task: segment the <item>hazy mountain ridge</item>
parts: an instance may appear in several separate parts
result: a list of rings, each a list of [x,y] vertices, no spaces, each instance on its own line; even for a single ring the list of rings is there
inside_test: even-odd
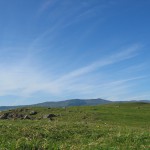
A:
[[[11,106],[0,106],[0,111],[4,110],[13,109],[21,107],[62,107],[77,106],[91,106],[105,104],[112,103],[116,103],[114,102],[118,103],[133,102],[139,102],[146,103],[150,103],[150,100],[139,100],[123,101],[114,101],[106,100],[98,98],[99,99],[74,99],[61,101],[53,102],[55,101],[51,101],[35,104],[31,105],[27,105]]]
[[[49,107],[62,107],[77,106],[82,106],[95,105],[104,104],[111,103],[112,101],[101,99],[73,99],[69,100],[54,102],[46,102],[33,105],[36,106],[42,106],[46,107],[44,106]]]

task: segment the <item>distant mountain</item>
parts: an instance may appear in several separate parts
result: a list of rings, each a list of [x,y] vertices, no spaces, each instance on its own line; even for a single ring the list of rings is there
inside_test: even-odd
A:
[[[134,102],[150,103],[150,100],[139,100],[123,101],[111,101],[98,98],[99,99],[74,99],[62,101],[54,102],[45,102],[32,105],[28,105],[12,106],[0,106],[0,111],[6,110],[13,109],[21,107],[63,107],[78,106],[93,106],[98,105],[112,103],[116,103],[114,102],[119,103]]]
[[[36,104],[33,106],[37,106],[50,107],[62,107],[77,106],[91,106],[103,104],[111,103],[111,101],[102,99],[98,98],[100,99],[74,99],[62,101],[54,102],[47,102]]]
[[[132,100],[132,102],[141,102],[146,103],[150,103],[150,100]]]
[[[0,111],[12,109],[18,108],[23,106],[0,106]]]
[[[77,106],[91,106],[103,104],[111,103],[111,101],[98,98],[99,99],[74,99],[62,101],[54,102],[45,102],[32,105],[28,105],[12,106],[2,106],[0,107],[0,111],[4,110],[13,109],[21,107],[36,107],[34,106],[39,107],[62,107]]]

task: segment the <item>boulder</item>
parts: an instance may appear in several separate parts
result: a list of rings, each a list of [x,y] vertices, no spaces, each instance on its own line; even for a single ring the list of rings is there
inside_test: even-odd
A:
[[[6,117],[9,119],[23,119],[24,117],[24,115],[23,114],[15,113],[11,113]]]
[[[16,117],[17,118],[23,119],[24,117],[24,115],[22,114],[17,114]]]
[[[32,111],[31,110],[30,115],[36,115],[38,113],[36,111]]]
[[[26,116],[25,114],[24,119],[32,119],[27,115]]]
[[[10,119],[15,117],[12,117],[15,115],[13,113],[9,113],[7,117],[8,118]]]
[[[8,117],[9,113],[5,113],[1,115],[0,114],[0,119],[8,119]]]
[[[46,119],[46,118],[53,119],[51,118],[55,117],[57,116],[55,114],[47,114],[49,115],[44,115],[43,118]]]

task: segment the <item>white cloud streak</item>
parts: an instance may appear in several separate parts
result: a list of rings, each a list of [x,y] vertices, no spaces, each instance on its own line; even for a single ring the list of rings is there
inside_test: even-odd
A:
[[[87,96],[89,92],[90,94],[96,95],[100,94],[98,91],[102,78],[99,79],[100,83],[95,83],[94,78],[94,74],[92,73],[104,67],[130,59],[136,56],[139,48],[138,46],[132,46],[130,48],[112,55],[108,56],[107,57],[100,60],[94,62],[84,67],[72,71],[67,73],[62,76],[61,76],[56,79],[54,79],[56,75],[51,73],[50,75],[49,73],[49,78],[45,78],[44,72],[41,70],[36,69],[30,65],[31,66],[24,64],[26,63],[20,63],[20,65],[12,66],[0,66],[0,96],[12,95],[24,97],[32,96],[34,94],[40,92],[47,93],[51,95],[61,95],[65,97],[65,95],[71,95],[72,92],[76,92],[80,95],[84,95],[86,93]],[[106,91],[111,88],[117,87],[118,91],[124,83],[130,80],[134,80],[137,78],[133,78],[119,81],[115,81],[110,84],[106,85],[107,84],[101,85]],[[90,81],[86,80],[87,75],[91,77],[91,85],[87,84]],[[91,93],[90,91],[93,91],[94,89],[95,91]]]

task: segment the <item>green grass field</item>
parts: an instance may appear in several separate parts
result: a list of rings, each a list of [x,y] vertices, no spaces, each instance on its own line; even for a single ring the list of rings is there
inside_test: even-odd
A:
[[[39,113],[34,117],[39,118],[45,114],[53,113],[57,115],[53,120],[45,119],[37,120],[39,119],[31,120],[11,120],[0,120],[0,150],[65,150],[128,150],[150,150],[150,104],[140,103],[128,103],[124,104],[113,104],[97,106],[76,107],[62,108],[30,108],[30,110],[34,110]]]

